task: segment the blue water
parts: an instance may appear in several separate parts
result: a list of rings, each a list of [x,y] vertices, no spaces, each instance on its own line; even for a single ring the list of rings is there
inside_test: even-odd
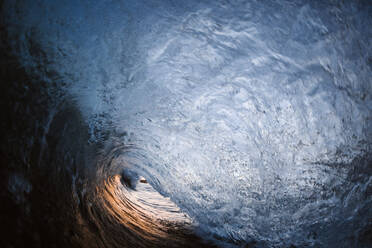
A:
[[[153,188],[176,204],[192,223],[198,235],[221,246],[236,247],[254,243],[259,247],[287,247],[291,245],[315,247],[367,247],[363,240],[363,231],[371,225],[372,211],[372,167],[364,159],[371,155],[372,133],[372,48],[372,5],[367,1],[143,1],[52,1],[5,1],[9,32],[14,39],[13,52],[21,58],[24,66],[59,90],[49,92],[56,97],[74,99],[90,129],[90,142],[99,142],[115,147],[117,143],[131,146],[115,160],[115,174],[128,167],[137,176],[143,176]],[[135,197],[146,198],[146,192]]]

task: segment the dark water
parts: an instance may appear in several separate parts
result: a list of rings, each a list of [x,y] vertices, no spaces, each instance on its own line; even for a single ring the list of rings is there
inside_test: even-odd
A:
[[[372,54],[371,45],[372,5],[367,1],[342,2],[334,1],[230,1],[181,2],[175,1],[98,1],[94,4],[88,1],[1,1],[0,52],[1,165],[0,172],[0,247],[372,247]]]

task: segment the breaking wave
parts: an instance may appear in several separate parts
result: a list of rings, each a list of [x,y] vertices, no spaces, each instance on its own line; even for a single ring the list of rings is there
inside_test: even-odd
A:
[[[37,247],[301,247],[369,247],[372,242],[372,169],[371,165],[372,123],[371,5],[366,1],[343,2],[333,1],[99,1],[42,1],[3,1],[2,6],[1,44],[2,64],[1,107],[5,118],[1,130],[2,188],[2,222],[7,229],[5,237],[0,243],[1,247],[21,247],[32,244]]]

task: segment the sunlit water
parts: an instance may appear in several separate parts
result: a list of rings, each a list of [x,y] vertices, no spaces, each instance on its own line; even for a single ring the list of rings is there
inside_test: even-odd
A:
[[[190,227],[200,236],[219,245],[237,247],[250,244],[260,247],[287,247],[291,245],[317,247],[368,247],[363,238],[365,230],[371,228],[372,176],[370,161],[372,133],[371,3],[365,2],[346,3],[319,1],[101,1],[93,4],[89,1],[19,1],[6,1],[9,32],[14,39],[13,50],[29,70],[59,90],[49,94],[74,100],[90,129],[90,143],[103,142],[102,163],[95,172],[98,178],[106,183],[106,190],[99,188],[96,195],[107,201],[97,208],[113,217],[113,221],[121,222],[120,213],[133,203],[135,211],[143,220],[123,225],[140,233],[164,237],[165,233],[152,233],[150,225],[159,219]],[[120,177],[126,170],[134,175],[135,187],[120,183]],[[137,182],[142,175],[149,183]],[[105,204],[122,199],[124,203]]]

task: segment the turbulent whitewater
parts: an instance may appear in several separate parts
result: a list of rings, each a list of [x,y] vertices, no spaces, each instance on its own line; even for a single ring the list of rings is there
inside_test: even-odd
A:
[[[24,165],[9,165],[7,187],[11,199],[22,206],[20,221],[34,223],[39,201],[56,203],[48,197],[59,193],[68,203],[68,207],[50,212],[50,216],[67,214],[71,220],[71,227],[62,220],[64,228],[49,235],[64,235],[59,243],[80,247],[153,247],[213,246],[230,247],[369,247],[372,243],[372,51],[372,5],[367,1],[159,1],[120,0],[111,1],[4,1],[2,11],[4,30],[3,47],[28,79],[4,89],[10,97],[8,118],[14,126],[24,116],[31,131],[22,137],[16,129],[2,143],[25,139],[15,148],[1,147],[6,160],[19,161],[12,157],[23,157]],[[35,171],[49,171],[41,174],[51,179],[52,189],[33,201],[31,196],[41,182],[34,178]],[[39,234],[24,236],[43,247],[44,232],[41,228]],[[36,104],[38,98],[30,88],[38,92],[45,103]],[[12,73],[12,80],[19,81]],[[31,152],[36,143],[37,151]]]

